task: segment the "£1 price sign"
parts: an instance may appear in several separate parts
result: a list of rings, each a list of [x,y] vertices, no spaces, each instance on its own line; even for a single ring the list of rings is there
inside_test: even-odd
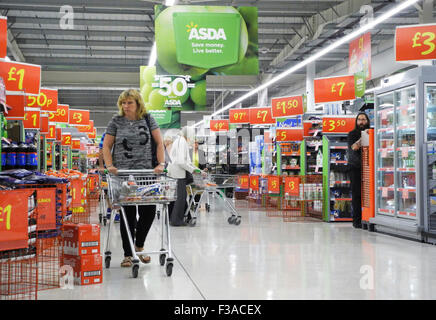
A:
[[[238,177],[238,185],[240,189],[248,189],[249,187],[249,176],[247,175],[243,175]]]
[[[299,196],[300,194],[299,186],[300,184],[300,178],[298,177],[293,177],[287,176],[289,177],[285,177],[285,193],[286,195],[295,196]]]
[[[295,129],[276,129],[276,141],[279,142],[299,141],[303,141],[303,136],[304,130],[301,128],[297,128]]]
[[[273,120],[271,109],[270,107],[266,108],[250,108],[249,111],[249,120],[250,124],[275,124],[276,122],[274,118]]]
[[[88,125],[89,123],[89,119],[90,113],[89,115],[89,110],[85,110],[69,109],[69,124],[72,125]]]
[[[268,179],[268,193],[271,193],[276,194],[280,193],[280,177],[278,176],[268,176],[267,181]]]
[[[258,191],[259,189],[259,176],[255,175],[250,175],[249,178],[249,188],[254,191]]]
[[[62,134],[61,143],[62,146],[71,146],[72,142],[71,134]]]
[[[51,139],[56,140],[56,125],[49,124],[48,135],[47,133],[46,139]]]
[[[396,61],[408,61],[430,59],[436,59],[436,24],[425,24],[427,25],[422,25],[399,27],[396,28],[395,39],[395,43]]]
[[[41,78],[41,66],[29,64],[13,62],[8,62],[0,61],[0,77],[2,77],[4,81],[5,85],[7,91],[13,91],[18,92],[24,91],[28,95],[39,95]]]
[[[23,126],[26,129],[40,129],[40,110],[26,110],[24,115]]]
[[[27,107],[37,107],[39,108],[43,111],[49,111],[56,112],[57,108],[58,100],[58,90],[56,89],[44,89],[42,87],[38,96],[27,96]]]
[[[351,100],[355,99],[355,90],[354,75],[349,76],[335,77],[328,78],[316,79],[314,81],[314,85],[315,103],[321,103],[339,101],[347,100]]]
[[[355,127],[355,118],[349,118],[341,117],[343,118],[335,117],[325,117],[324,119],[323,117],[322,129],[323,133],[348,133],[354,129]]]
[[[229,117],[230,123],[235,124],[249,123],[249,109],[232,109],[230,110],[229,111]]]
[[[213,131],[228,131],[229,129],[229,120],[210,120],[210,130]]]
[[[296,96],[294,97],[273,98],[271,104],[272,111],[272,115],[274,118],[301,115],[304,113],[303,104],[303,96]]]

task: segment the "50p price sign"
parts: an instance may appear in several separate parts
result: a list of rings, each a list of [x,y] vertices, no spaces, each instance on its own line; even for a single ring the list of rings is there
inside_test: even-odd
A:
[[[156,82],[152,84],[152,88],[159,88],[159,94],[166,98],[164,106],[167,107],[182,107],[182,105],[189,97],[189,92],[188,90],[195,87],[195,83],[191,83],[191,76],[187,75],[183,76],[156,75],[155,78]]]
[[[436,24],[427,24],[425,25],[419,25],[399,27],[396,28],[395,39],[395,45],[396,61],[410,61],[417,60],[436,59]]]
[[[27,96],[27,107],[36,107],[41,109],[41,111],[49,111],[56,112],[58,101],[58,90],[56,89],[42,89],[42,87],[38,96]]]
[[[323,133],[348,133],[354,129],[355,127],[355,118],[337,117],[325,117],[324,119],[323,117],[323,122],[322,129]]]
[[[272,109],[272,115],[274,118],[301,115],[304,113],[303,104],[303,96],[295,96],[292,97],[273,98],[271,103]]]

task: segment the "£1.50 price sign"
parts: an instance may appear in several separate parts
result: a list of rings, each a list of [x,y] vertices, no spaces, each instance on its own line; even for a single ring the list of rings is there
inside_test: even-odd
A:
[[[350,76],[334,77],[329,78],[315,79],[314,81],[314,85],[315,103],[335,102],[336,101],[352,100],[355,99],[355,82],[354,74]]]
[[[354,129],[355,127],[355,118],[337,117],[325,117],[324,119],[323,117],[322,129],[323,133],[348,133]]]
[[[272,115],[274,118],[301,115],[304,113],[303,104],[303,96],[295,96],[292,97],[273,98],[271,103],[272,109]]]
[[[276,123],[275,119],[273,119],[272,115],[271,108],[267,107],[269,108],[250,108],[249,111],[249,120],[250,124],[274,124]]]
[[[41,66],[23,63],[14,62],[10,62],[0,61],[0,77],[2,77],[4,81],[5,87],[7,91],[21,92],[24,91],[28,95],[39,95],[41,79]]]
[[[299,196],[300,194],[299,186],[300,184],[300,178],[298,177],[291,177],[287,176],[289,177],[285,177],[285,193],[286,195],[295,196]]]
[[[425,25],[419,25],[399,27],[396,28],[395,39],[395,45],[396,61],[407,61],[431,59],[436,59],[436,24],[427,24]]]
[[[210,123],[210,130],[213,131],[228,131],[229,129],[229,120],[211,120]]]
[[[302,128],[298,128],[292,129],[294,128],[290,129],[276,129],[276,141],[279,142],[301,141],[303,140],[303,135],[304,131]]]
[[[230,123],[235,124],[249,123],[249,109],[230,109],[229,112],[229,119]]]

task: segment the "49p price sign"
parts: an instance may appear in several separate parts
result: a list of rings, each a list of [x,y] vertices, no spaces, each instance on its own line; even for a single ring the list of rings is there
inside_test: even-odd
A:
[[[152,88],[159,88],[158,92],[164,100],[164,107],[176,108],[180,108],[188,99],[190,95],[190,91],[189,90],[195,87],[195,83],[191,82],[191,76],[188,75],[184,76],[157,75],[156,75],[154,78],[156,82],[152,83]]]
[[[436,24],[427,24],[425,25],[418,25],[399,27],[396,28],[395,39],[395,43],[396,61],[410,61],[417,60],[436,59]]]
[[[210,120],[210,130],[218,132],[219,131],[228,131],[229,129],[229,120]]]
[[[324,119],[323,117],[322,129],[323,133],[348,133],[354,129],[355,127],[355,118],[337,117],[325,117]]]

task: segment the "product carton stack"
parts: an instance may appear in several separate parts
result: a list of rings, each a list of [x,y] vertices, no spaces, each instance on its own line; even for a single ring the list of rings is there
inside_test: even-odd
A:
[[[97,224],[75,224],[69,223],[64,225],[62,236],[64,253],[63,265],[70,265],[74,271],[74,283],[78,285],[86,285],[102,283],[102,258],[100,250],[100,226]]]

